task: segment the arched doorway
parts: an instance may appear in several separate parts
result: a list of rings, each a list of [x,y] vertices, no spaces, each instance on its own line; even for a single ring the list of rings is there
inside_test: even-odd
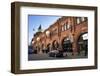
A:
[[[55,39],[52,44],[52,46],[53,50],[57,50],[57,49],[59,45],[57,41]]]
[[[79,54],[83,52],[85,53],[83,53],[86,57],[88,53],[88,33],[86,32],[87,33],[83,33],[79,36],[78,41],[78,52]]]
[[[48,53],[49,52],[51,48],[51,44],[49,43],[47,46],[46,53]]]
[[[43,54],[45,52],[44,48],[44,44],[43,43],[41,47],[42,49]]]
[[[72,52],[72,44],[69,37],[65,37],[62,41],[62,47],[65,53],[66,52]]]

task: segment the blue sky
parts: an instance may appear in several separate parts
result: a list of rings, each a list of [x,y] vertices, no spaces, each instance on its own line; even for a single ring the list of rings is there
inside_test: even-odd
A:
[[[48,27],[54,23],[57,19],[61,18],[61,16],[49,16],[35,15],[29,15],[28,18],[28,25],[29,29],[28,27],[29,34],[27,35],[29,35],[28,40],[29,38],[28,43],[30,43],[32,38],[34,34],[35,33],[36,33],[40,25],[41,25],[43,31],[44,30],[48,28]],[[33,29],[34,29],[34,30],[33,31]]]

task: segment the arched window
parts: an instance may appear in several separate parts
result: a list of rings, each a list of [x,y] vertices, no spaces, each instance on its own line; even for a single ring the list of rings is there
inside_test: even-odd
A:
[[[47,46],[46,53],[47,53],[51,50],[51,46],[50,42]]]
[[[62,45],[63,51],[68,52],[72,52],[72,44],[69,37],[65,37],[62,41]]]
[[[85,21],[85,17],[81,17],[81,21]]]
[[[64,31],[64,26],[62,26],[62,31]]]
[[[55,39],[52,44],[53,49],[56,50],[57,50],[57,49],[59,45],[57,41]]]
[[[88,33],[84,33],[80,35],[78,41],[78,50],[79,54],[82,52],[84,52],[84,55],[87,56],[88,52]]]
[[[77,18],[77,24],[81,23],[80,22],[80,18],[78,16]]]

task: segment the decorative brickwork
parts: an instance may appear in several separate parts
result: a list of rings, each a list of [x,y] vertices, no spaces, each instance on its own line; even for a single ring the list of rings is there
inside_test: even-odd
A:
[[[43,32],[42,31],[36,32],[36,33],[32,40],[33,45],[33,49],[34,48],[36,49],[38,53],[48,52],[55,49],[58,50],[56,49],[61,49],[62,51],[71,52],[75,55],[76,54],[80,52],[79,45],[78,43],[81,35],[87,33],[88,33],[88,19],[85,17],[63,17],[59,19],[53,24]],[[46,50],[48,51],[45,51]]]

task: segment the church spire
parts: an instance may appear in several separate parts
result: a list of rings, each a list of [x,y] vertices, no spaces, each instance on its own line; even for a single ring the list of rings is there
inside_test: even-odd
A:
[[[40,26],[38,28],[38,32],[42,32],[42,28],[40,23]]]

